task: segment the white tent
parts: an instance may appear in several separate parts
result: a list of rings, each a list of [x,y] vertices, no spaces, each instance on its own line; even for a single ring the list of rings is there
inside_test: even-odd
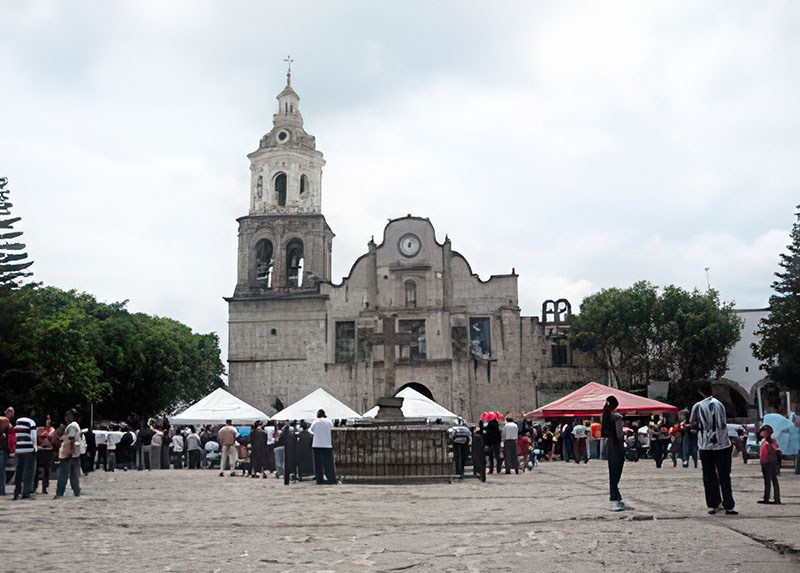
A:
[[[405,418],[424,418],[431,422],[440,419],[444,422],[451,423],[458,423],[462,418],[424,395],[410,387],[406,387],[394,396],[404,398],[401,410]],[[376,406],[362,416],[366,418],[375,418],[380,407]]]
[[[272,416],[273,420],[289,421],[298,420],[312,421],[316,419],[316,414],[319,409],[325,410],[327,418],[331,420],[338,419],[357,419],[362,417],[359,414],[321,388],[316,390]]]
[[[218,388],[181,413],[169,418],[170,423],[174,425],[205,424],[223,424],[229,419],[236,425],[251,424],[257,420],[268,421],[271,417],[219,387]]]

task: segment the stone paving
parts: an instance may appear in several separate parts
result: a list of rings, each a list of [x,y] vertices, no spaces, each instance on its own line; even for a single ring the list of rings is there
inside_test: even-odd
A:
[[[621,485],[623,496],[636,510],[617,513],[607,511],[607,468],[602,461],[582,465],[552,461],[521,475],[490,475],[485,485],[473,479],[451,484],[404,486],[368,485],[317,486],[307,481],[286,487],[277,479],[218,478],[217,472],[204,470],[96,473],[83,480],[83,495],[76,499],[69,492],[61,501],[40,495],[31,501],[0,498],[1,530],[0,571],[68,570],[111,571],[458,571],[707,572],[800,571],[800,477],[785,467],[781,478],[784,506],[756,505],[763,489],[759,465],[734,459],[733,482],[739,516],[706,515],[699,469],[666,466],[658,471],[649,460],[626,464]]]

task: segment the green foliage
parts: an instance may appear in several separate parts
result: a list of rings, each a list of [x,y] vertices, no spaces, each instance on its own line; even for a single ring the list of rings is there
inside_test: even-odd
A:
[[[129,313],[125,308],[126,302],[107,304],[97,302],[91,295],[49,287],[28,285],[18,289],[0,291],[0,404],[13,404],[23,411],[62,413],[69,408],[76,407],[84,411],[93,403],[96,418],[125,419],[131,414],[146,416],[174,408],[179,403],[197,400],[221,383],[220,376],[224,372],[217,334],[196,334],[188,327],[172,319]]]
[[[773,282],[772,287],[776,294],[772,295],[769,301],[770,311],[769,316],[761,321],[756,334],[761,337],[759,342],[752,345],[754,355],[764,362],[770,378],[782,386],[794,390],[800,390],[800,212],[798,212],[798,222],[794,223],[791,233],[791,243],[787,248],[788,252],[780,255],[780,266],[784,271],[775,273],[777,280]]]
[[[717,292],[712,290],[702,293],[696,290],[689,292],[671,285],[662,290],[646,281],[641,281],[626,289],[610,288],[589,296],[582,302],[579,314],[573,318],[570,330],[570,340],[573,346],[590,354],[600,366],[607,368],[620,387],[641,388],[654,379],[667,379],[678,382],[695,381],[712,376],[719,377],[724,373],[728,354],[740,337],[742,322],[734,313],[732,304],[721,304]]]
[[[10,242],[22,235],[22,231],[12,231],[14,224],[20,221],[20,217],[4,218],[10,215],[13,204],[9,201],[10,190],[5,189],[9,179],[0,176],[0,289],[10,289],[19,287],[21,280],[33,274],[26,270],[32,265],[34,261],[27,261],[28,255],[24,250],[25,246],[22,242]]]

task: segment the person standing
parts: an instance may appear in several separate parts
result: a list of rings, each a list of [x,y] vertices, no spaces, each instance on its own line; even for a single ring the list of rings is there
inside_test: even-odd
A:
[[[36,468],[36,455],[38,447],[36,423],[29,417],[21,417],[16,420],[15,428],[16,444],[15,456],[16,460],[14,500],[19,499],[21,494],[22,499],[29,499],[32,493]]]
[[[698,456],[697,452],[698,448],[698,434],[697,430],[689,421],[688,415],[684,415],[684,420],[681,425],[682,454],[683,464],[683,468],[688,468],[690,459],[691,457],[694,462],[694,467],[697,468],[698,462]]]
[[[264,479],[268,477],[265,470],[267,451],[267,433],[262,429],[260,421],[256,421],[252,427],[250,435],[250,442],[251,478],[257,478],[260,473]]]
[[[725,406],[713,396],[711,381],[701,381],[698,390],[703,399],[692,407],[690,422],[697,430],[698,442],[706,502],[709,514],[714,514],[724,508],[726,514],[737,515],[730,479],[732,447],[727,432]]]
[[[0,416],[0,496],[4,496],[6,494],[5,490],[6,480],[6,466],[10,455],[9,442],[9,437],[12,430],[11,425],[8,418],[4,416]]]
[[[220,478],[224,475],[226,463],[230,471],[230,476],[235,477],[235,470],[237,459],[237,445],[238,431],[232,425],[232,420],[226,420],[226,425],[218,431],[218,441],[222,450],[222,455],[220,463]]]
[[[587,422],[583,423],[578,423],[573,427],[572,432],[574,446],[574,450],[573,454],[575,459],[575,463],[578,464],[581,462],[588,463],[587,448]]]
[[[164,437],[162,432],[153,425],[154,422],[151,419],[150,427],[153,432],[150,443],[149,460],[149,469],[156,470],[161,469],[161,454],[162,444]]]
[[[49,474],[54,452],[58,447],[59,439],[55,430],[52,426],[50,417],[48,414],[44,427],[40,428],[37,434],[38,450],[36,458],[37,464],[37,470],[33,490],[36,491],[40,480],[42,483],[42,494],[47,494],[47,489],[49,486]]]
[[[566,422],[562,430],[562,458],[564,462],[569,462],[571,458],[572,454],[573,444],[573,439],[572,426],[571,422]]]
[[[760,458],[764,483],[764,492],[763,499],[756,503],[767,504],[772,503],[777,504],[781,504],[780,488],[778,478],[778,471],[780,467],[781,452],[776,440],[772,437],[773,433],[772,427],[768,424],[761,427],[760,433],[763,439],[760,449]],[[771,485],[774,492],[774,501],[770,503],[770,493]]]
[[[677,423],[670,428],[669,433],[671,440],[670,456],[673,463],[673,467],[677,467],[677,458],[680,454],[682,460],[682,445],[680,424]]]
[[[519,474],[519,461],[517,453],[518,425],[514,422],[513,418],[509,417],[503,429],[503,438],[505,467],[505,473],[510,475],[511,469],[514,469],[516,474]]]
[[[86,475],[94,470],[95,457],[97,450],[96,437],[92,428],[87,426],[87,427],[83,432],[83,436],[86,443],[86,454],[81,457],[81,463],[83,467],[83,473]]]
[[[273,450],[275,462],[275,476],[279,478],[285,475],[285,450],[288,428],[286,424],[282,424],[280,428],[277,428],[278,436],[276,440],[274,449]]]
[[[481,482],[486,482],[486,457],[484,451],[484,436],[483,429],[480,425],[474,429],[472,436],[472,446],[471,453],[473,469],[473,474],[479,477]]]
[[[202,447],[202,443],[200,437],[196,432],[194,426],[190,426],[188,435],[185,437],[188,459],[188,469],[200,469],[201,465]]]
[[[325,484],[334,485],[337,483],[335,471],[334,460],[332,445],[332,423],[327,418],[324,409],[317,410],[317,418],[312,424],[310,430],[313,435],[312,444],[315,477],[317,485],[321,485]]]
[[[471,437],[471,433],[468,427],[464,426],[453,426],[448,431],[453,447],[455,474],[460,476],[464,476],[464,467],[470,447]]]
[[[59,451],[59,464],[57,476],[57,482],[56,493],[53,499],[59,499],[64,495],[68,478],[73,492],[76,497],[80,496],[80,447],[81,431],[79,426],[75,419],[75,411],[69,410],[65,415],[66,426]]]
[[[107,471],[107,444],[108,428],[104,425],[94,432],[97,451],[97,456],[95,464],[95,469],[97,470],[102,466],[103,470]]]
[[[276,432],[275,423],[271,420],[269,420],[264,428],[267,441],[267,447],[265,469],[268,472],[276,472],[276,467],[274,451],[276,439]]]
[[[619,511],[632,508],[625,505],[618,487],[624,466],[625,459],[624,440],[622,417],[616,410],[619,404],[618,400],[613,394],[607,397],[603,408],[601,422],[601,437],[608,439],[606,448],[609,472],[610,511]]]
[[[182,469],[183,467],[184,437],[179,429],[176,429],[172,439],[172,461],[174,469]]]
[[[137,441],[140,445],[141,455],[141,461],[137,468],[140,469],[151,470],[151,446],[154,433],[151,421],[148,419],[148,424],[138,432]]]
[[[485,437],[484,442],[488,450],[488,469],[490,474],[494,472],[495,466],[498,474],[501,472],[500,446],[502,439],[498,420],[495,418],[488,421],[485,427]]]

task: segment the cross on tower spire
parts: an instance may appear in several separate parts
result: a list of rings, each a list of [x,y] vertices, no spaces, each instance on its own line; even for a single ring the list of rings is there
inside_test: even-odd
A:
[[[288,56],[282,61],[287,62],[288,66],[287,73],[287,86],[291,86],[291,66],[294,60],[295,59],[292,59],[290,55],[286,55]]]

